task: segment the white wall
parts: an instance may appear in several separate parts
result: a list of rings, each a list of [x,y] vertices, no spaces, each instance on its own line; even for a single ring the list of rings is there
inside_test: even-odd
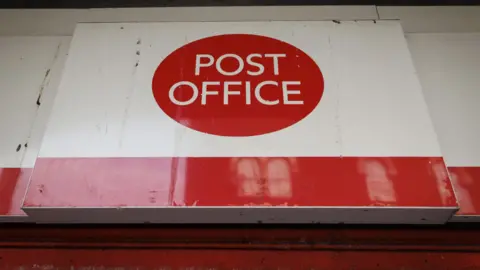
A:
[[[33,167],[39,147],[44,128],[56,90],[70,39],[61,37],[0,37],[0,125],[1,129],[0,136],[0,168]],[[41,105],[37,105],[37,99]]]
[[[480,33],[460,34],[416,34],[408,35],[409,47],[415,62],[416,69],[421,81],[424,93],[447,165],[454,167],[480,166]]]
[[[480,221],[480,75],[480,32],[477,33],[412,34],[407,36],[410,48],[434,125],[446,163],[449,168],[451,178],[460,206],[460,210],[452,221]]]
[[[44,131],[56,92],[69,44],[70,37],[62,37],[0,36],[0,204],[0,221],[26,221],[25,215],[20,208],[25,194],[31,172],[38,154]]]

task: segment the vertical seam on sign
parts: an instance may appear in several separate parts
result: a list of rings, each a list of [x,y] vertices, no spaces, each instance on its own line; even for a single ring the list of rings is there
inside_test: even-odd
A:
[[[174,200],[175,192],[175,188],[177,180],[178,160],[180,158],[176,157],[172,157],[171,170],[170,176],[171,178],[169,191],[168,198],[168,205],[166,206],[177,206],[177,204]]]
[[[175,206],[180,204],[175,201],[175,190],[177,181],[178,171],[177,173],[178,167],[179,158],[178,151],[178,145],[182,142],[183,136],[186,131],[186,127],[182,126],[178,123],[175,123],[174,133],[173,136],[174,136],[173,141],[174,141],[173,150],[171,169],[171,175],[168,202],[169,206]],[[182,58],[182,62],[180,70],[180,78],[183,79],[184,75],[183,56]],[[177,107],[176,116],[181,121],[183,120],[180,116],[181,112],[180,107]],[[184,44],[188,44],[189,41],[186,35],[185,37]],[[185,200],[179,203],[183,206],[187,206]]]
[[[340,157],[344,156],[343,155],[342,144],[343,146],[342,137],[342,133],[340,121],[340,99],[341,93],[340,95],[339,79],[337,75],[337,70],[334,58],[333,47],[331,41],[331,32],[328,36],[328,40],[330,55],[330,60],[332,63],[333,69],[335,76],[335,91],[336,96],[335,117],[335,125],[337,132],[337,139],[336,141],[339,147]],[[334,31],[337,26],[337,25],[338,24],[334,23],[333,27]]]
[[[378,7],[379,6],[375,5],[375,9],[377,18],[377,20],[380,20],[380,16],[379,12]]]
[[[135,90],[135,86],[137,70],[139,65],[141,55],[141,51],[140,48],[141,44],[140,39],[138,39],[135,48],[134,67],[133,67],[131,83],[128,89],[127,96],[127,102],[126,107],[124,111],[121,128],[120,132],[120,136],[119,147],[122,148],[123,144],[123,136],[129,113],[130,108],[132,103],[132,97]],[[108,127],[107,125],[107,129],[108,131]]]

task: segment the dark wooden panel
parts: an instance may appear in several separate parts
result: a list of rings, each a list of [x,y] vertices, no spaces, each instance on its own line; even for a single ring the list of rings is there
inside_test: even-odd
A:
[[[324,269],[339,270],[346,269],[369,270],[376,269],[380,270],[413,269],[427,269],[444,270],[448,269],[467,270],[480,269],[480,253],[442,252],[366,251],[344,251],[316,250],[310,251],[288,250],[233,250],[211,249],[62,249],[54,248],[32,249],[10,249],[0,248],[0,268],[5,270],[32,269],[55,269],[60,270],[99,269],[162,269],[166,270],[187,269],[201,270],[210,269],[218,270],[223,269]]]
[[[453,226],[410,226],[406,227],[394,226],[244,226],[221,226],[217,225],[191,226],[180,225],[176,226],[74,226],[11,224],[0,226],[0,269],[193,269],[380,269],[480,269],[480,232],[476,226],[457,224]]]

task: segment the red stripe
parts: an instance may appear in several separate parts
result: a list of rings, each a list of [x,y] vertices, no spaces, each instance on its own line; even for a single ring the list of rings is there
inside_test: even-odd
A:
[[[480,215],[480,167],[449,167],[448,169],[450,173],[460,207],[460,209],[457,215]]]
[[[36,207],[108,207],[131,206],[170,206],[181,205],[214,206],[271,205],[300,206],[345,206],[456,207],[456,201],[443,160],[439,157],[328,157],[252,158],[205,157],[201,158],[38,158],[25,202],[25,206]]]
[[[26,214],[20,209],[27,188],[28,182],[32,172],[32,168],[0,168],[0,216],[22,216]]]

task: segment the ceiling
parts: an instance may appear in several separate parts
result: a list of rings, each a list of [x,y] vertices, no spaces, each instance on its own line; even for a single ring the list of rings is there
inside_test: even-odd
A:
[[[284,5],[469,5],[480,4],[480,0],[0,0],[0,8],[105,8],[128,7],[153,7],[186,6],[241,6]]]

